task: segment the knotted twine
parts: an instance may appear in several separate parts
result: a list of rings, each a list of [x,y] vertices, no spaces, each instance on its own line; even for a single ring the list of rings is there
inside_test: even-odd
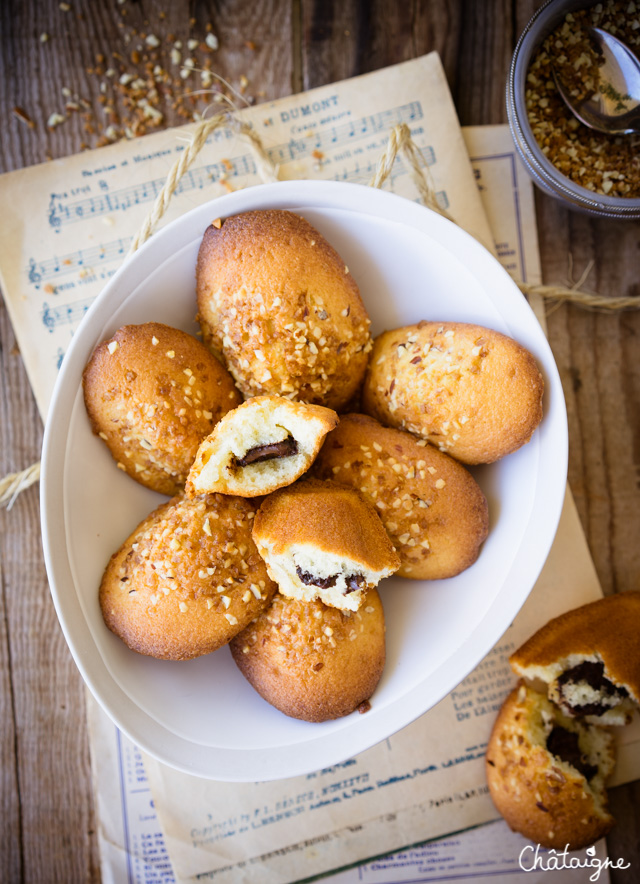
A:
[[[237,119],[230,111],[199,121],[189,140],[189,144],[169,171],[167,178],[151,209],[133,240],[129,254],[134,252],[151,236],[168,207],[180,180],[190,167],[209,137],[216,129],[225,126],[247,139],[254,156],[258,173],[264,183],[278,181],[278,169],[273,163],[260,137],[250,125]],[[387,144],[379,159],[369,186],[381,188],[389,176],[399,154],[404,158],[424,205],[451,221],[451,216],[439,204],[434,183],[425,158],[413,140],[407,123],[399,123],[390,130]],[[587,309],[610,312],[640,307],[640,299],[636,297],[606,297],[559,285],[535,285],[514,280],[525,296],[536,295],[558,304],[569,303]],[[40,479],[40,462],[22,471],[10,474],[0,480],[0,505],[10,509],[20,493]]]

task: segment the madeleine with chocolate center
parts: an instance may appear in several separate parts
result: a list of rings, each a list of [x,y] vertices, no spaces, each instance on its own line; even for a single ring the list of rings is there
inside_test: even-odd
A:
[[[202,442],[190,471],[186,488],[188,495],[218,492],[250,497],[267,494],[294,482],[311,466],[327,433],[338,424],[338,416],[334,411],[320,406],[296,402],[277,396],[257,396],[227,414],[218,424],[211,435]]]
[[[609,731],[567,717],[543,695],[521,683],[506,699],[495,722],[486,753],[486,772],[491,797],[496,807],[512,829],[544,847],[558,849],[579,849],[595,842],[610,830],[615,822],[608,809],[605,784],[615,765],[615,741]]]
[[[356,611],[366,599],[367,591],[397,570],[400,562],[377,514],[357,491],[332,483],[306,478],[267,497],[260,506],[254,523],[253,538],[272,578],[284,596],[308,602],[320,599],[324,604],[345,610]]]
[[[581,717],[594,724],[623,726],[630,721],[634,710],[640,706],[640,655],[638,648],[640,629],[640,592],[630,591],[615,594],[569,611],[551,620],[526,641],[509,659],[513,670],[529,682],[543,685],[550,699],[559,705],[565,714],[572,717]]]

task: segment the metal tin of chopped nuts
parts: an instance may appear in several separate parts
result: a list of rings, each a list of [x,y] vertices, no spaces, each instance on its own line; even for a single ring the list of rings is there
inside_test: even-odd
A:
[[[567,14],[594,7],[597,3],[587,0],[548,0],[534,15],[521,35],[513,55],[506,88],[506,102],[509,125],[515,145],[529,174],[540,189],[563,202],[569,207],[592,215],[617,219],[640,220],[640,198],[612,196],[591,191],[564,175],[545,155],[537,142],[529,121],[525,96],[527,77],[532,59],[546,37],[563,23]]]

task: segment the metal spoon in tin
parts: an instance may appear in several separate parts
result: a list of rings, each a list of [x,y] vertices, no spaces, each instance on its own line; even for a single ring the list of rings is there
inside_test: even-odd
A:
[[[624,42],[602,29],[589,27],[588,31],[599,49],[604,61],[599,67],[599,79],[596,91],[586,99],[580,101],[571,95],[554,68],[553,77],[561,97],[576,118],[589,127],[608,134],[628,134],[640,132],[640,61]]]

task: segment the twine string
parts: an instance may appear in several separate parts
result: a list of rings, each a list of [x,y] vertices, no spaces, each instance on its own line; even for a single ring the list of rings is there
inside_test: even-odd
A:
[[[157,196],[152,207],[132,241],[129,254],[135,252],[152,234],[168,207],[181,179],[191,166],[209,137],[215,130],[223,126],[229,127],[247,139],[254,153],[258,173],[266,184],[277,180],[277,171],[270,159],[259,136],[249,124],[239,120],[231,113],[225,112],[203,120],[198,123],[186,148],[170,169],[165,182]]]
[[[247,140],[254,155],[257,172],[264,183],[278,181],[278,170],[271,160],[261,138],[250,125],[238,119],[229,111],[199,122],[189,140],[189,144],[171,168],[165,182],[132,242],[129,253],[133,253],[151,236],[168,207],[181,179],[191,166],[209,137],[215,130],[223,126],[227,126]],[[5,507],[10,510],[18,496],[40,479],[40,463],[38,462],[21,471],[13,472],[0,479],[0,507]]]
[[[631,296],[606,297],[593,293],[584,292],[579,289],[553,285],[535,284],[530,284],[515,280],[518,286],[526,296],[533,294],[539,295],[546,300],[553,301],[559,305],[563,303],[569,303],[590,310],[609,313],[632,308],[637,309],[640,305],[640,298]]]
[[[403,122],[394,126],[389,133],[388,143],[378,161],[374,175],[368,185],[376,188],[381,188],[390,175],[399,153],[407,162],[412,179],[417,188],[424,205],[455,223],[449,214],[439,203],[435,186],[428,164],[424,156],[412,138],[409,126]]]
[[[278,181],[278,173],[259,135],[250,125],[239,120],[231,113],[224,112],[198,122],[188,146],[171,168],[166,180],[151,209],[133,240],[129,254],[133,253],[150,237],[165,213],[182,177],[190,167],[211,134],[223,125],[229,127],[247,140],[255,158],[257,171],[264,182]],[[434,181],[424,156],[413,140],[408,125],[402,122],[390,130],[387,145],[380,157],[369,185],[380,189],[389,177],[399,153],[408,165],[410,173],[424,205],[453,222],[454,220],[439,203]],[[525,296],[535,294],[558,305],[569,303],[584,309],[607,312],[639,308],[640,297],[605,297],[580,290],[579,285],[573,288],[557,285],[534,285],[515,280]],[[9,474],[0,480],[0,505],[10,509],[19,494],[40,479],[40,463],[36,463],[24,470]]]
[[[409,127],[405,122],[394,126],[390,131],[387,145],[378,162],[375,174],[368,184],[380,189],[391,173],[394,164],[399,152],[408,160],[411,175],[425,205],[452,221],[455,220],[439,205],[434,181],[425,158],[412,139]],[[596,311],[611,312],[640,307],[640,299],[636,297],[606,297],[583,291],[579,287],[585,281],[583,277],[576,286],[570,288],[562,285],[553,285],[531,284],[515,279],[514,280],[525,296],[536,295],[559,304],[570,303],[583,308]]]
[[[0,480],[0,506],[5,506],[10,510],[18,495],[40,479],[40,462],[37,462],[24,470],[9,474]]]

